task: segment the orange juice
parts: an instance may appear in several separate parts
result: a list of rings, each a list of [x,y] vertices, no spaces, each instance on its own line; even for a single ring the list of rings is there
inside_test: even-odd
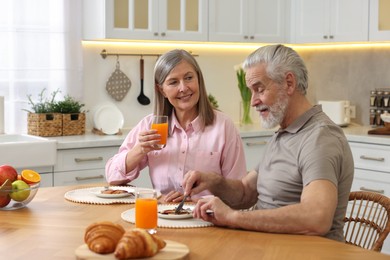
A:
[[[168,123],[152,123],[151,128],[157,130],[157,132],[161,135],[161,139],[159,143],[163,147],[165,147],[167,141],[168,133]]]
[[[151,230],[155,230],[157,226],[157,199],[155,198],[137,198],[135,204],[135,224],[137,228],[141,228]]]

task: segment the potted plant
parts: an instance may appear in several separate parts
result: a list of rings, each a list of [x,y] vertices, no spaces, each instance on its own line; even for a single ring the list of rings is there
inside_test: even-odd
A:
[[[50,99],[45,99],[45,89],[43,89],[39,95],[38,101],[34,102],[31,95],[27,95],[32,110],[23,109],[28,112],[28,134],[34,135],[45,136],[77,135],[85,134],[85,112],[81,110],[84,105],[70,96],[69,95],[65,96],[63,100],[55,101],[56,96],[60,91],[58,90],[53,92]]]
[[[32,95],[28,95],[27,97],[31,106],[31,110],[23,109],[28,112],[28,134],[32,135],[43,136],[62,136],[62,115],[55,111],[56,101],[55,103],[55,98],[59,91],[60,90],[54,91],[51,95],[51,99],[45,99],[45,94],[46,89],[43,89],[38,96],[39,97],[37,102],[33,102]]]
[[[85,133],[85,112],[81,110],[84,105],[67,94],[64,99],[60,101],[55,104],[55,110],[62,114],[62,121],[63,135],[81,135]]]

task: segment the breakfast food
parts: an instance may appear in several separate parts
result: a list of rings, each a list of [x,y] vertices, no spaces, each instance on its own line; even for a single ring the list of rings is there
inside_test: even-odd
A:
[[[121,225],[108,221],[104,221],[100,222],[95,222],[87,227],[84,236],[84,240],[90,250],[99,254],[107,254],[114,253],[114,256],[118,259],[144,258],[153,256],[166,246],[166,242],[157,236],[149,234],[146,230],[137,228],[130,229],[126,231],[124,229]]]
[[[160,250],[166,246],[166,242],[157,236],[149,234],[146,230],[142,229],[135,228],[133,229],[127,230],[123,236],[118,243],[114,254],[117,259],[141,258],[154,256]]]
[[[191,214],[191,211],[190,211],[186,209],[181,209],[177,214],[176,212],[176,208],[172,209],[168,209],[161,212],[160,213],[160,214],[169,215],[182,215]]]
[[[119,189],[105,189],[107,190],[102,190],[101,193],[104,194],[125,194],[129,193],[128,191]]]
[[[117,244],[125,232],[124,228],[120,225],[107,221],[97,222],[92,224],[88,226],[85,232],[84,240],[90,250],[96,253],[102,254],[106,254],[114,252]]]

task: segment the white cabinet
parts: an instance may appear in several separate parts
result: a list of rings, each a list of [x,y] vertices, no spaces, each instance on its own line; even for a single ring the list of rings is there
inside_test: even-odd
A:
[[[286,39],[285,34],[286,22],[289,16],[289,10],[286,0],[280,0],[270,1],[268,0],[209,0],[209,41],[224,42],[284,42]]]
[[[261,161],[269,139],[270,139],[270,136],[263,136],[259,137],[242,137],[242,139],[244,150],[246,161],[247,166],[247,170],[250,171],[254,169],[260,162]]]
[[[118,152],[119,147],[115,146],[111,147],[84,148],[78,149],[66,149],[57,151],[57,162],[54,168],[54,186],[61,186],[82,184],[89,183],[99,183],[106,182],[105,175],[105,165],[109,158]]]
[[[83,8],[84,12],[84,39],[88,40],[105,39],[121,39],[144,40],[164,40],[207,41],[207,19],[208,15],[207,0],[84,0],[84,4]]]
[[[362,190],[376,192],[390,197],[390,146],[364,143],[349,142],[353,155],[355,166],[355,174],[351,190],[354,191]],[[390,239],[386,239],[382,249],[382,253],[390,254]]]
[[[386,0],[370,0],[370,5],[369,38],[370,41],[381,41],[386,40],[386,41],[390,40],[390,1]]]
[[[292,43],[310,43],[333,42],[368,41],[369,4],[369,0],[294,0],[292,8],[292,18],[291,39]]]

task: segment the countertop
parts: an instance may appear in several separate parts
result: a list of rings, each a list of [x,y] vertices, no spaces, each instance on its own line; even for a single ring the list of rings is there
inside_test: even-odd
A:
[[[122,220],[121,213],[133,207],[133,204],[96,205],[70,202],[63,197],[67,191],[87,187],[85,186],[59,186],[61,187],[40,188],[34,200],[25,208],[12,211],[0,211],[0,254],[2,259],[75,259],[75,250],[84,243],[83,238],[86,227],[93,222],[102,221],[111,221],[122,225],[125,229],[135,227],[130,223]],[[317,236],[278,234],[246,231],[215,227],[207,227],[203,228],[158,228],[157,234],[163,239],[182,243],[190,249],[188,259],[212,259],[216,260],[239,259],[330,259],[350,260],[371,259],[389,259],[390,256]]]
[[[48,137],[48,139],[57,141],[57,150],[66,149],[89,148],[97,147],[120,146],[131,129],[123,129],[121,134],[117,135],[101,135],[95,134],[88,130],[84,135],[72,136]],[[348,126],[342,128],[349,142],[356,142],[383,145],[390,145],[390,135],[369,135],[368,131],[372,129],[370,126],[363,126],[355,124],[351,124]],[[263,129],[258,123],[253,125],[245,126],[236,126],[239,130],[241,137],[245,138],[254,137],[261,137],[272,136],[276,129]]]

